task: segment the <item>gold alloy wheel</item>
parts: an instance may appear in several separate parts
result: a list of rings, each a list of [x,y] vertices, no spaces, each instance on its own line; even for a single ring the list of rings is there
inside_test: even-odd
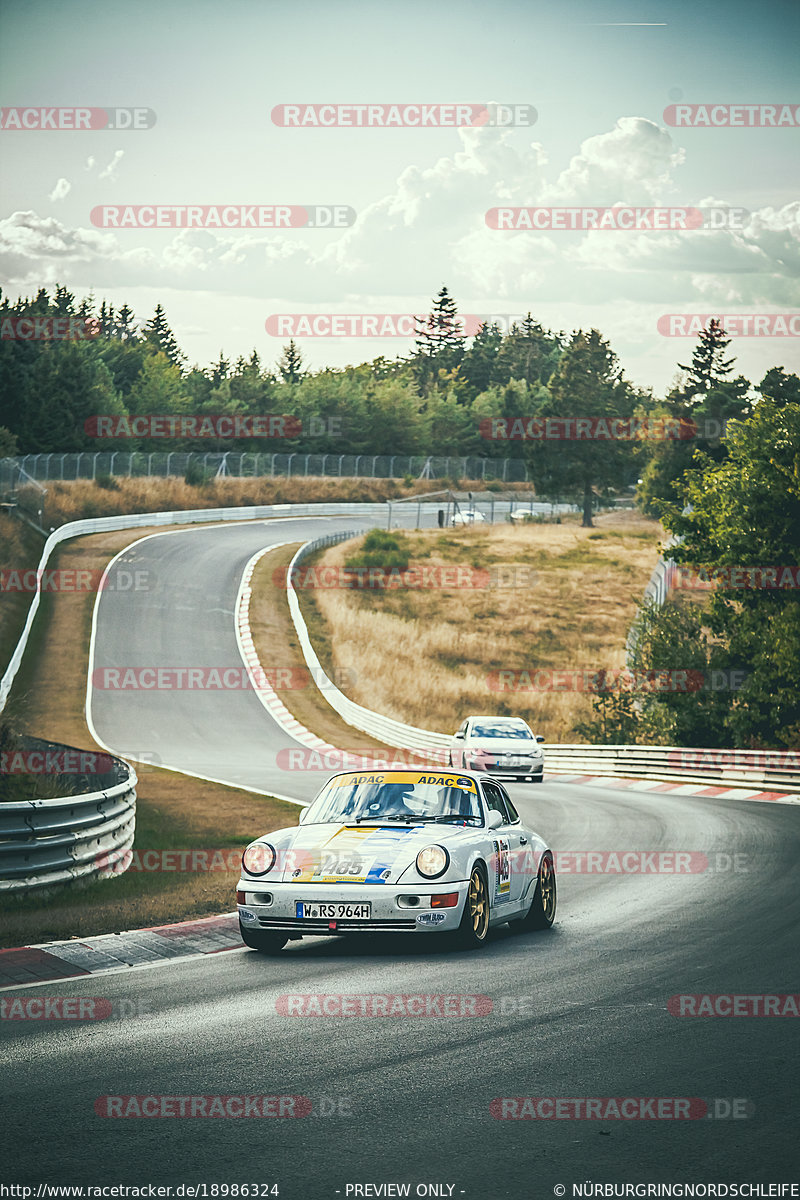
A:
[[[555,912],[556,895],[555,880],[552,864],[549,856],[545,855],[542,860],[540,868],[539,885],[542,910],[544,917],[548,924],[552,924]]]
[[[488,930],[489,908],[486,884],[482,872],[476,866],[473,870],[470,880],[467,900],[472,933],[475,941],[484,941]]]

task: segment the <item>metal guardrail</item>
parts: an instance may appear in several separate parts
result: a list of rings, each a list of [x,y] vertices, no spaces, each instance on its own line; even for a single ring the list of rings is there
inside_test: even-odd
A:
[[[637,777],[668,781],[677,779],[684,783],[758,788],[792,792],[800,790],[800,750],[749,750],[633,745],[592,745],[562,744],[545,749],[545,769],[560,772],[599,774],[614,777]]]
[[[321,694],[346,723],[392,746],[416,750],[447,747],[450,743],[449,736],[413,727],[374,712],[356,703],[343,694],[326,675],[313,648],[292,581],[293,570],[307,556],[317,550],[356,535],[348,533],[331,535],[307,543],[297,551],[288,567],[286,585],[289,608],[305,660]]]
[[[791,792],[800,789],[800,751],[751,751],[633,745],[594,745],[563,744],[545,747],[545,769],[549,772],[672,780],[695,784],[752,787]],[[359,705],[340,692],[324,673],[311,643],[296,591],[291,582],[292,569],[304,558],[316,550],[354,535],[343,534],[315,540],[302,546],[292,560],[287,575],[287,599],[300,646],[313,679],[324,680],[321,693],[345,722],[393,747],[415,750],[441,750],[450,747],[452,735],[410,726]]]
[[[0,895],[21,894],[39,889],[62,887],[76,882],[120,873],[127,861],[124,852],[134,844],[137,775],[129,763],[104,753],[94,754],[33,737],[21,737],[18,743],[25,762],[38,756],[59,759],[65,753],[86,767],[93,758],[101,769],[69,774],[71,785],[80,792],[58,798],[0,803]],[[54,772],[50,777],[56,780],[64,776]],[[109,856],[117,864],[112,873]]]

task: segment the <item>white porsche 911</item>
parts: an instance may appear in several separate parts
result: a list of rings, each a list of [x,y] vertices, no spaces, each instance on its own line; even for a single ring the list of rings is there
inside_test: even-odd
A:
[[[288,941],[310,936],[392,932],[449,934],[466,949],[484,945],[490,928],[507,922],[520,930],[550,929],[556,914],[556,884],[552,852],[538,835],[524,824],[499,781],[466,773],[406,769],[388,771],[339,773],[329,780],[309,807],[302,811],[299,825],[266,834],[244,850],[237,899],[241,936],[247,946],[267,954],[279,952]]]

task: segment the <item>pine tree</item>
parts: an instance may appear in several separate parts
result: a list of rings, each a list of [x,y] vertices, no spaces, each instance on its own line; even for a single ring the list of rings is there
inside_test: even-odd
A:
[[[182,369],[185,358],[167,321],[165,310],[159,303],[150,321],[145,324],[142,331],[145,340],[155,351],[164,353],[168,360],[172,365]]]
[[[712,318],[707,328],[701,331],[699,342],[692,355],[691,365],[678,364],[680,369],[687,372],[688,376],[680,397],[691,406],[701,403],[706,395],[725,380],[732,370],[735,358],[725,359],[724,354],[730,344],[731,340],[718,320]]]
[[[230,362],[224,358],[222,350],[220,350],[219,358],[210,370],[210,376],[213,387],[218,387],[222,382],[228,378],[230,371]]]
[[[448,351],[453,355],[463,354],[465,343],[465,338],[458,319],[456,302],[449,294],[447,287],[443,285],[432,304],[432,308],[427,318],[416,331],[418,335],[415,342],[417,353],[432,358],[439,357],[443,351]]]
[[[284,382],[291,384],[298,383],[302,378],[304,373],[302,369],[303,362],[302,355],[293,339],[284,348],[283,353],[277,365],[278,371]]]
[[[125,303],[116,313],[114,323],[114,336],[122,341],[134,340],[136,336],[135,315],[132,309]]]

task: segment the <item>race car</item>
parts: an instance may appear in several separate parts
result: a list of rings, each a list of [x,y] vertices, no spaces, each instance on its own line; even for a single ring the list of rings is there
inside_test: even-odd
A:
[[[465,719],[453,737],[449,754],[450,766],[471,771],[485,771],[495,777],[511,778],[521,781],[542,782],[544,759],[540,745],[545,739],[540,735],[535,735],[523,719],[514,717],[471,716]]]
[[[301,816],[299,825],[263,835],[245,848],[236,896],[242,940],[247,946],[266,954],[278,953],[291,938],[371,932],[451,935],[451,940],[470,950],[485,945],[490,928],[506,923],[519,930],[550,929],[556,914],[556,884],[552,852],[540,836],[525,825],[500,782],[464,772],[404,769],[372,772],[343,772],[332,777]]]

